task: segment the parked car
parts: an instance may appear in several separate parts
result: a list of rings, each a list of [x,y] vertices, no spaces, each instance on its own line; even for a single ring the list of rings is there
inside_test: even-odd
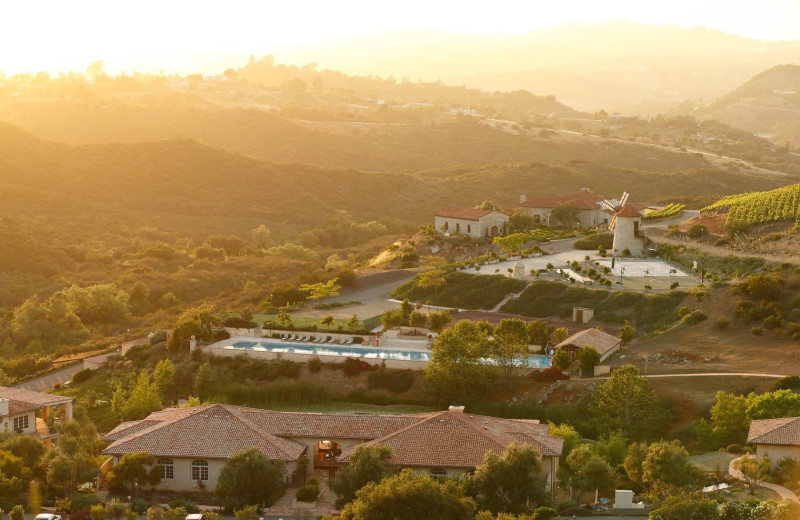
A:
[[[48,513],[43,513],[45,514],[38,514],[35,518],[34,520],[62,520],[62,516]]]

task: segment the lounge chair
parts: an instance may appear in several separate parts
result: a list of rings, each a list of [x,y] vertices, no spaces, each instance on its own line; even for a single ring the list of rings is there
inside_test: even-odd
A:
[[[313,342],[318,344],[323,342],[324,340],[325,339],[321,336],[319,337],[317,337]]]
[[[332,337],[328,337],[326,342],[324,343],[330,344],[334,343],[334,338]]]
[[[354,342],[354,338],[351,337],[350,339],[349,337],[345,344],[348,345],[352,345]]]
[[[309,335],[304,337],[303,342],[310,342],[312,340],[312,336]]]
[[[280,339],[282,340],[286,340],[288,339],[288,335],[286,334],[282,334],[284,335],[281,335]]]

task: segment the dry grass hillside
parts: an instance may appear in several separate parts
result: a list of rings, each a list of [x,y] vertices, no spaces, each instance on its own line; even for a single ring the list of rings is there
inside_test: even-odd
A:
[[[788,141],[793,146],[800,145],[800,65],[781,65],[769,69],[757,75],[732,92],[702,107],[698,111],[703,117],[716,120],[737,128],[756,134],[763,135],[782,145]]]

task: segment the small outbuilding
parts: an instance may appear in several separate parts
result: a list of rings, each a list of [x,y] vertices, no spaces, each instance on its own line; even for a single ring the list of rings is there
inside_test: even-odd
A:
[[[556,349],[563,348],[568,352],[573,359],[577,358],[577,353],[582,347],[591,346],[600,354],[600,363],[602,363],[621,347],[621,339],[594,328],[578,332],[567,338],[556,346]]]

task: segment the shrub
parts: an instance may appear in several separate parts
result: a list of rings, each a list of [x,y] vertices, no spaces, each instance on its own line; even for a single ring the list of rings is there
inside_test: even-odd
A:
[[[777,328],[781,326],[781,320],[779,316],[773,315],[765,317],[762,323],[763,327],[769,330]]]
[[[138,498],[131,503],[130,509],[140,515],[144,514],[148,510],[150,506],[148,502],[140,498]]]
[[[319,372],[322,368],[322,362],[319,357],[315,355],[315,356],[310,357],[307,363],[309,371],[313,373]]]
[[[569,379],[569,376],[562,373],[560,369],[557,366],[553,366],[539,372],[538,371],[533,373],[534,377],[539,381],[544,382],[551,382],[559,380],[565,380]]]
[[[682,318],[687,315],[691,313],[691,309],[687,306],[683,306],[678,309],[677,313],[678,317]]]
[[[689,237],[694,238],[700,237],[708,233],[708,227],[702,224],[693,224],[689,229],[687,233]]]
[[[85,493],[82,492],[78,493],[74,493],[70,498],[70,514],[80,510],[85,510],[87,513],[93,505],[101,504],[102,500],[94,493]]]
[[[780,379],[773,384],[772,389],[775,390],[787,389],[790,390],[800,389],[800,376],[795,375],[793,376],[788,376]]]
[[[691,313],[683,317],[682,322],[687,325],[693,325],[701,322],[706,320],[707,316],[704,312],[699,310],[696,310]]]
[[[92,373],[90,369],[82,369],[73,375],[72,380],[73,383],[79,383],[83,382],[87,380],[91,377]]]
[[[548,507],[539,507],[534,510],[533,517],[534,520],[552,520],[556,512],[556,510],[552,508]]]
[[[343,367],[344,375],[348,377],[352,377],[360,375],[361,373],[369,370],[372,368],[370,364],[362,360],[358,359],[350,358],[346,358],[343,363]]]
[[[730,324],[730,320],[726,317],[720,317],[715,320],[714,326],[715,328],[720,330],[724,330],[728,328]]]
[[[69,516],[70,520],[91,520],[90,513],[91,512],[87,509],[74,510],[76,511],[71,512]]]
[[[729,453],[734,454],[738,454],[742,453],[742,446],[738,444],[729,444],[726,450]]]
[[[556,507],[557,511],[563,511],[572,509],[578,506],[577,502],[576,502],[572,500],[566,500],[559,502]]]
[[[25,520],[25,515],[23,506],[19,505],[15,505],[9,512],[9,520]]]
[[[306,483],[297,490],[295,496],[298,501],[307,502],[312,502],[316,501],[319,493],[319,483],[315,477],[311,477],[306,480]]]
[[[411,388],[414,380],[414,376],[411,370],[383,370],[370,373],[368,377],[368,383],[370,389],[376,388],[383,389],[396,394],[403,393]]]
[[[751,328],[751,334],[754,336],[758,336],[762,335],[764,331],[762,327],[755,327]]]

